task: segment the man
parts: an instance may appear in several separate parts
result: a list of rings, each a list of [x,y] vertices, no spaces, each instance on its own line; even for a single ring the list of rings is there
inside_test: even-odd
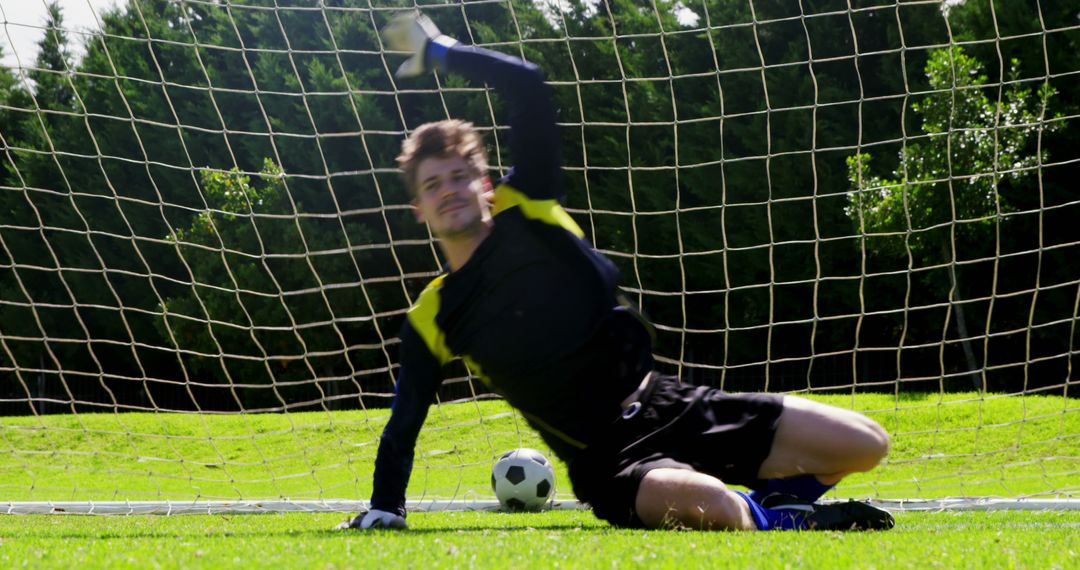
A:
[[[371,507],[341,528],[405,527],[405,491],[411,471],[415,441],[440,382],[441,366],[460,357],[494,390],[519,411],[567,465],[576,496],[613,525],[652,528],[670,526],[706,529],[886,529],[894,524],[891,515],[858,502],[821,506],[814,502],[847,474],[872,469],[888,451],[888,437],[879,425],[860,414],[794,397],[767,394],[733,395],[709,388],[689,386],[653,371],[650,327],[616,295],[617,268],[583,239],[584,233],[561,207],[559,137],[549,91],[538,68],[515,58],[462,44],[441,34],[428,18],[415,14],[397,18],[383,31],[390,48],[412,54],[397,71],[399,77],[415,76],[436,67],[494,87],[512,108],[510,147],[516,167],[494,187],[488,178],[484,145],[470,124],[453,120],[423,125],[405,141],[399,161],[419,221],[430,225],[450,268],[427,287],[410,310],[401,332],[401,367],[390,419],[381,438],[376,461]],[[730,489],[728,483],[755,488],[751,495]]]

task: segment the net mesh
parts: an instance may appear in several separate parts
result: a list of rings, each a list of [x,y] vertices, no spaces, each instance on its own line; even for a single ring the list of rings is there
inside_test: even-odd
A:
[[[867,413],[893,433],[893,454],[878,471],[848,479],[835,493],[884,499],[978,496],[1075,496],[1077,486],[1076,324],[1080,313],[1076,173],[1080,35],[1074,10],[1048,2],[928,1],[481,1],[421,6],[448,35],[537,62],[545,71],[559,110],[568,208],[597,248],[620,265],[623,288],[656,324],[659,366],[690,382],[728,389],[800,393]],[[413,217],[393,159],[403,137],[425,121],[451,117],[471,119],[486,138],[496,176],[509,167],[505,107],[490,90],[449,75],[395,80],[400,54],[387,53],[376,30],[411,3],[322,0],[128,0],[82,24],[65,23],[62,12],[28,22],[5,0],[0,5],[6,40],[0,86],[0,379],[0,488],[10,501],[332,500],[368,497],[373,459],[397,374],[398,329],[406,310],[441,267],[435,239]],[[508,447],[544,447],[518,416],[459,365],[453,365],[421,436],[409,499],[489,500],[488,467]],[[33,54],[15,40],[28,33],[40,38]]]

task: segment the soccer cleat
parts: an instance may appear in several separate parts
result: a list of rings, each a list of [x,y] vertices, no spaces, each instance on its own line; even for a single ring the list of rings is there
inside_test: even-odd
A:
[[[825,504],[810,503],[790,495],[772,494],[763,498],[760,504],[766,508],[782,511],[800,511],[805,513],[804,528],[808,530],[887,530],[895,527],[895,519],[891,514],[866,503],[852,500],[846,502]]]
[[[813,514],[809,515],[806,520],[807,528],[811,530],[887,530],[895,527],[895,518],[885,510],[879,509],[863,502],[851,500],[846,502],[821,505],[816,505]]]

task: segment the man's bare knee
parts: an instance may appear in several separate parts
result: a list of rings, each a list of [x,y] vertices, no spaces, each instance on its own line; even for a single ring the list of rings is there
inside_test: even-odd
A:
[[[844,460],[837,462],[843,466],[838,474],[844,474],[869,471],[875,468],[888,453],[890,445],[889,435],[876,421],[860,414],[857,419],[849,424],[849,435],[844,438],[847,456]]]
[[[673,527],[700,530],[743,530],[756,528],[747,504],[717,478],[694,471],[678,469],[656,469],[646,474],[639,487],[635,507],[638,516],[645,525],[651,528]]]
[[[885,429],[875,421],[865,416],[861,416],[861,421],[859,442],[855,447],[858,451],[857,455],[859,462],[851,471],[869,471],[879,464],[888,453],[890,446],[890,438]]]
[[[798,397],[788,396],[785,400],[785,407],[771,452],[763,464],[759,473],[763,478],[786,477],[808,473],[822,477],[823,482],[836,482],[846,474],[872,470],[888,454],[889,438],[887,432],[875,421],[861,413],[822,404]]]

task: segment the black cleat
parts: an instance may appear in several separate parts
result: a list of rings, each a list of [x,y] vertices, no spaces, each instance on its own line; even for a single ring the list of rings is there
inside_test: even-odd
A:
[[[806,522],[807,528],[811,530],[887,530],[895,527],[895,519],[889,512],[858,501],[850,500],[846,502],[816,505],[813,513],[807,517]]]
[[[810,503],[790,495],[772,494],[761,499],[761,506],[771,509],[806,512],[804,523],[806,530],[887,530],[895,527],[895,519],[889,512],[872,506],[866,503],[852,500],[845,502],[824,504]]]

